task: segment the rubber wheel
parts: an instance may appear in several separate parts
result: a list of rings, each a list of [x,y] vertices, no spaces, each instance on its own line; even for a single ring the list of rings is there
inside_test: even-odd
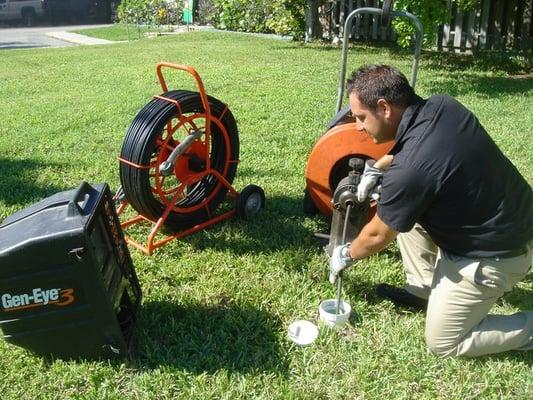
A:
[[[318,209],[314,203],[307,189],[308,188],[304,189],[303,208],[304,214],[308,216],[313,216],[317,214],[318,214],[319,210]]]
[[[27,9],[22,12],[22,14],[23,24],[27,27],[31,27],[35,25],[36,14],[34,9]]]
[[[261,209],[263,209],[265,205],[265,194],[262,188],[256,185],[248,185],[240,192],[237,198],[236,205],[236,211],[237,215],[241,218],[246,219],[255,215],[259,213]]]
[[[227,192],[227,187],[212,174],[206,175],[200,179],[194,181],[193,176],[205,170],[208,157],[212,167],[231,184],[235,176],[239,154],[239,143],[237,127],[234,117],[225,104],[213,97],[208,96],[212,117],[210,142],[208,146],[205,135],[206,119],[200,95],[196,92],[178,90],[164,93],[160,96],[178,101],[181,114],[175,104],[163,99],[155,98],[143,107],[133,121],[127,132],[121,151],[121,158],[134,165],[124,162],[120,162],[120,179],[125,198],[138,213],[153,221],[157,221],[170,206],[170,212],[165,222],[166,226],[173,230],[185,229],[205,221],[224,200]],[[197,130],[205,132],[176,160],[174,168],[169,176],[163,176],[159,169],[161,163],[167,159],[173,149],[188,135]]]

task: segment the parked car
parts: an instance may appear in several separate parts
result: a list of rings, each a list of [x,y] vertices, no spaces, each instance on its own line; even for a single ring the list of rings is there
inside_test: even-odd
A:
[[[37,18],[41,17],[43,14],[43,0],[0,0],[0,22],[22,20],[26,26],[33,26]]]
[[[47,19],[53,24],[65,21],[70,21],[83,22],[87,21],[102,22],[109,22],[111,18],[111,0],[43,0],[43,6]]]

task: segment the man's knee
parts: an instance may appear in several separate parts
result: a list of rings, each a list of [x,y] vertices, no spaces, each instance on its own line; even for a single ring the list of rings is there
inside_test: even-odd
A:
[[[428,350],[432,353],[438,356],[443,357],[451,357],[459,355],[459,346],[461,342],[459,339],[441,337],[429,334],[430,333],[426,332],[426,345]]]

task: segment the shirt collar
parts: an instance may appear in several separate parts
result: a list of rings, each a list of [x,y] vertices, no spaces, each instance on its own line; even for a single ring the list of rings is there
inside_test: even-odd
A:
[[[405,133],[411,125],[413,120],[417,115],[422,105],[426,102],[420,96],[416,95],[411,103],[405,110],[400,121],[397,132],[394,139],[397,144],[400,141],[405,134]]]

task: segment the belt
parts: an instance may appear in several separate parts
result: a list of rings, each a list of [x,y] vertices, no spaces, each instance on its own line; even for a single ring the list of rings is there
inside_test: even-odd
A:
[[[512,258],[521,256],[527,254],[533,244],[532,242],[530,242],[520,248],[511,251],[505,254],[506,255],[499,256],[499,258]]]
[[[499,256],[499,258],[512,258],[521,256],[526,254],[528,250],[524,246],[524,248],[513,250],[505,254],[506,255]]]

